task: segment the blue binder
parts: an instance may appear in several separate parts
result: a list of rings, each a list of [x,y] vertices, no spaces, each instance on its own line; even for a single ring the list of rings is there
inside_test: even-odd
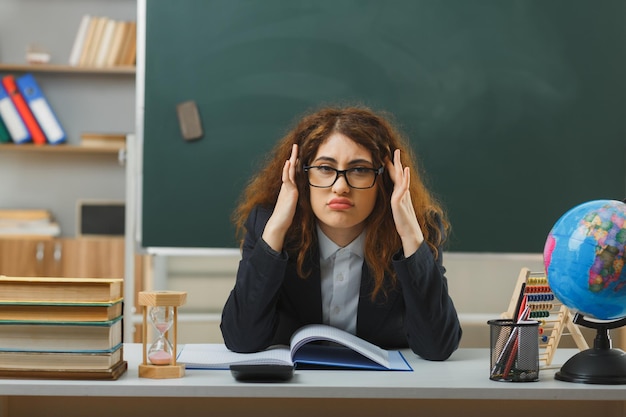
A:
[[[32,74],[28,73],[16,79],[17,87],[24,98],[44,133],[49,143],[54,144],[62,143],[66,141],[66,134],[39,86]]]
[[[0,82],[0,114],[8,131],[14,143],[19,144],[29,142],[31,141],[31,135],[8,94],[5,88],[4,88]]]

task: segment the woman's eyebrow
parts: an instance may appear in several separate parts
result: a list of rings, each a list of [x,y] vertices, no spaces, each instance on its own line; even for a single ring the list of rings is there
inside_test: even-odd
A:
[[[317,158],[312,162],[324,162],[335,163],[337,162],[336,159],[329,157],[325,156],[321,156]]]
[[[337,164],[337,160],[334,158],[326,156],[320,156],[313,161],[313,163],[325,162]],[[370,161],[366,159],[358,158],[359,159],[355,159],[348,162],[348,165],[352,165],[365,164],[373,165],[374,164]]]

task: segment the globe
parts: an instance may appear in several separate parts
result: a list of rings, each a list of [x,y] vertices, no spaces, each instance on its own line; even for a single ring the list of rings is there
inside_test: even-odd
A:
[[[624,259],[626,244],[626,204],[613,200],[594,200],[579,205],[566,212],[554,225],[548,235],[543,252],[544,264],[549,286],[559,301],[576,312],[585,316],[601,320],[613,320],[626,317],[626,268],[624,268]]]

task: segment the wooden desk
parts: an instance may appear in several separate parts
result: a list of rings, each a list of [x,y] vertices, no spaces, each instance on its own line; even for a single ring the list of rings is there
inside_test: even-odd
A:
[[[446,362],[427,362],[410,353],[406,354],[415,372],[331,371],[298,371],[290,383],[264,384],[247,384],[235,382],[228,371],[211,371],[189,370],[184,378],[163,380],[141,379],[136,374],[141,355],[141,344],[130,344],[125,346],[125,357],[129,364],[129,371],[117,381],[65,381],[0,379],[0,416],[45,416],[50,417],[95,416],[221,416],[247,415],[260,416],[333,416],[337,415],[384,416],[424,415],[431,416],[527,416],[531,414],[570,416],[626,416],[626,385],[596,385],[569,383],[555,380],[553,375],[558,368],[540,371],[540,381],[528,383],[495,382],[488,379],[489,355],[487,349],[461,349]],[[565,349],[557,351],[556,364],[561,364],[578,351]]]

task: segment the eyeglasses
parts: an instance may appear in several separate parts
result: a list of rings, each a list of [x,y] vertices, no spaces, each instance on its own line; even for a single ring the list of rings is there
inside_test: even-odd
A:
[[[383,165],[377,169],[361,167],[350,168],[346,170],[340,170],[327,166],[303,166],[304,171],[308,173],[308,177],[309,185],[319,188],[328,188],[334,185],[340,175],[343,175],[349,187],[356,189],[366,189],[371,188],[375,185],[376,177],[384,171]]]

